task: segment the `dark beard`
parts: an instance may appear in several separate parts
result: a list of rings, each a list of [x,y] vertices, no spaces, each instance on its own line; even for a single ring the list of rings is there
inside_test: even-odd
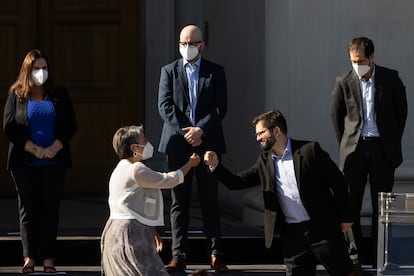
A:
[[[265,140],[265,144],[260,144],[260,145],[262,149],[262,150],[267,151],[271,150],[271,149],[276,142],[276,140],[274,136],[272,134],[270,137]]]

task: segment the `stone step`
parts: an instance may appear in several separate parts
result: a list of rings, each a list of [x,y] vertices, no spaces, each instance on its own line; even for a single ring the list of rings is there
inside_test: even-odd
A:
[[[269,250],[265,248],[262,229],[255,227],[225,227],[223,230],[223,248],[225,261],[229,264],[283,264],[283,259],[282,244],[280,238],[275,238],[273,246]],[[61,235],[58,237],[56,263],[57,265],[66,266],[80,265],[85,266],[99,266],[100,262],[100,233],[101,229],[85,229],[84,233],[79,232],[68,235]],[[7,266],[19,266],[22,260],[21,251],[21,244],[19,236],[10,236],[0,232],[0,267]],[[188,264],[208,264],[209,258],[206,248],[206,240],[201,229],[194,228],[189,231],[189,239]],[[171,241],[169,229],[162,228],[157,230],[162,236],[164,243],[164,249],[160,254],[165,264],[171,260]],[[369,265],[371,261],[365,256],[361,256],[363,263]],[[364,244],[369,245],[369,238],[365,237]],[[95,235],[90,234],[95,231]]]
[[[242,227],[232,228],[231,227],[223,229],[223,247],[226,262],[237,264],[242,263],[257,264],[255,263],[270,264],[283,263],[280,240],[276,238],[274,247],[268,251],[265,247],[262,230],[255,227]],[[100,264],[100,233],[101,229],[85,229],[84,232],[77,232],[70,235],[59,235],[57,245],[57,250],[56,263],[59,265],[79,265],[92,266]],[[21,254],[22,249],[19,235],[7,235],[7,233],[0,233],[0,266],[11,266],[20,265],[22,257]],[[208,263],[209,259],[206,248],[206,240],[202,230],[193,228],[189,232],[189,241],[188,262],[200,264]],[[162,228],[157,230],[163,238],[164,244],[164,249],[160,254],[165,263],[169,263],[171,256],[171,241],[169,229]],[[95,235],[90,234],[95,231]]]

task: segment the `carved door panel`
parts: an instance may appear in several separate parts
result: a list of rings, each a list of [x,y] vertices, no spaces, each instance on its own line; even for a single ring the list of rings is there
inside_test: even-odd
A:
[[[2,0],[0,3],[0,58],[1,62],[0,69],[0,110],[1,118],[3,118],[3,111],[8,89],[15,80],[20,69],[24,56],[28,49],[35,47],[35,41],[36,25],[32,23],[37,21],[37,14],[32,11],[36,11],[36,1],[12,0]],[[6,195],[13,194],[15,190],[10,174],[6,170],[6,162],[8,150],[8,142],[5,137],[1,127],[0,134],[0,195]]]

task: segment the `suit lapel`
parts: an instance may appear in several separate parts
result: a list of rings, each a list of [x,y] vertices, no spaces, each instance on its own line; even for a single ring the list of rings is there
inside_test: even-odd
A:
[[[190,103],[188,83],[187,76],[185,69],[183,65],[183,60],[181,59],[177,62],[177,66],[178,78],[180,78],[181,86],[182,84],[183,89],[182,89],[184,96],[188,103]]]
[[[375,75],[374,79],[375,85],[374,108],[376,109],[379,104],[376,104],[382,99],[384,91],[384,87],[382,81],[383,79],[384,81],[385,77],[382,73],[382,72],[381,68],[375,65]]]
[[[349,86],[350,90],[353,94],[353,96],[356,100],[360,113],[361,113],[363,109],[362,102],[362,98],[360,84],[359,79],[353,71],[351,80],[349,82]]]
[[[207,77],[206,74],[206,65],[203,59],[204,58],[201,58],[199,72],[198,86],[197,93],[197,103],[201,93],[202,90],[203,92],[203,89],[206,77]]]
[[[269,173],[269,175],[270,181],[266,181],[266,184],[265,191],[270,191],[275,192],[276,186],[276,185],[275,166],[271,151],[266,155],[267,160],[266,161],[266,171],[270,172]]]
[[[301,177],[300,179],[301,161],[302,157],[298,143],[297,144],[296,140],[291,139],[291,145],[293,157],[294,168],[297,185],[298,186],[298,190],[300,190],[300,183]]]

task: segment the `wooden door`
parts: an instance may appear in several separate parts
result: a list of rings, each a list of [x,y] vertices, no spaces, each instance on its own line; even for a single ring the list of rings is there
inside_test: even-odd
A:
[[[88,195],[106,195],[109,175],[117,160],[112,148],[112,136],[116,129],[123,125],[134,124],[143,121],[143,99],[141,90],[142,84],[140,62],[140,8],[138,0],[95,0],[91,1],[79,0],[43,0],[31,1],[1,0],[0,6],[0,57],[3,62],[0,70],[1,108],[2,115],[7,89],[16,77],[25,53],[34,47],[43,49],[48,53],[57,83],[65,85],[69,91],[73,101],[78,121],[78,130],[72,142],[73,167],[69,172],[65,189],[65,194]],[[2,134],[0,140],[0,194],[9,193],[15,189],[9,175],[4,169],[7,155],[7,142]]]

